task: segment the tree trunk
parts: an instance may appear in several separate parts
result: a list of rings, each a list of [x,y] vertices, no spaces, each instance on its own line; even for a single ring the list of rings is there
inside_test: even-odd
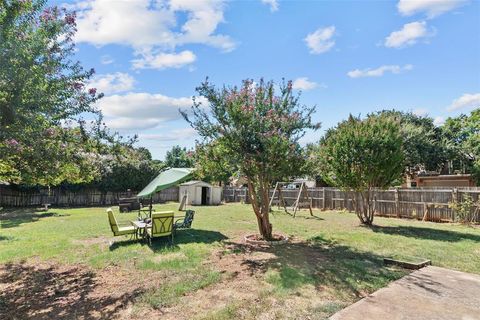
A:
[[[373,194],[370,189],[366,191],[360,192],[360,195],[362,202],[359,207],[357,203],[355,206],[355,210],[358,217],[361,223],[369,226],[373,224],[374,215],[375,209],[375,204]],[[356,193],[356,197],[358,200],[358,193]]]
[[[258,193],[249,177],[248,182],[249,195],[252,207],[257,218],[257,221],[260,234],[265,240],[272,240],[272,226],[269,220],[269,193],[268,184],[261,182],[259,188]]]

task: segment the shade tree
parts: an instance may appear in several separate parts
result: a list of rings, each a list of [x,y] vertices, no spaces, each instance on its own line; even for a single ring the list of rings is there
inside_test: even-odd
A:
[[[375,208],[375,190],[387,188],[398,182],[404,169],[404,153],[402,149],[402,137],[399,122],[391,117],[384,115],[371,115],[364,119],[357,117],[351,116],[346,120],[341,122],[334,128],[328,130],[320,142],[316,155],[319,171],[325,181],[347,192],[354,192],[354,205],[355,211],[362,224],[370,225],[373,223]]]
[[[269,190],[273,182],[296,175],[303,166],[305,158],[298,141],[308,129],[317,129],[318,125],[312,122],[311,116],[314,111],[314,107],[308,107],[300,104],[298,95],[293,94],[291,82],[283,82],[278,90],[272,81],[266,82],[262,80],[255,83],[251,80],[246,80],[239,86],[217,88],[209,83],[208,79],[197,88],[197,93],[208,101],[208,105],[203,105],[200,99],[195,99],[191,112],[182,111],[183,116],[197,132],[202,139],[201,144],[207,148],[206,155],[214,149],[227,165],[232,165],[234,170],[238,172],[247,179],[250,200],[258,225],[259,232],[263,238],[269,240],[273,239],[269,203]],[[212,165],[210,156],[200,157],[197,166],[207,168]]]
[[[95,157],[105,150],[116,151],[114,145],[121,142],[120,137],[106,130],[99,111],[95,106],[95,102],[103,96],[88,84],[94,73],[93,69],[84,69],[74,57],[75,51],[75,44],[73,40],[76,30],[76,14],[57,7],[48,7],[46,0],[1,0],[0,5],[0,180],[28,184],[55,185],[64,182],[75,183],[93,181],[97,172],[94,166]]]

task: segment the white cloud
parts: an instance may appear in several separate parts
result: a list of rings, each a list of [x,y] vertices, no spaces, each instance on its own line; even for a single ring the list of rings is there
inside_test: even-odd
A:
[[[328,26],[330,27],[320,28],[315,31],[315,32],[308,34],[304,40],[309,48],[311,54],[320,54],[328,51],[333,48],[335,44],[335,40],[332,39],[335,34],[335,26]]]
[[[427,25],[425,21],[418,21],[405,24],[400,30],[392,32],[389,36],[385,38],[384,46],[392,48],[400,48],[412,45],[416,43],[421,39],[426,39],[435,35],[435,30],[427,30]]]
[[[206,0],[202,1],[182,0],[170,0],[170,10],[177,12],[188,12],[188,18],[181,28],[183,32],[177,35],[176,43],[179,44],[196,43],[207,44],[219,48],[224,51],[228,52],[236,48],[236,44],[229,36],[217,34],[214,33],[218,25],[224,21],[223,10],[224,12],[224,4],[222,0]]]
[[[97,91],[106,94],[125,92],[133,89],[135,81],[133,77],[126,73],[116,72],[118,73],[100,75],[96,76],[90,81],[89,86],[97,89]]]
[[[294,80],[292,85],[293,89],[306,91],[314,89],[318,87],[323,87],[323,88],[327,87],[323,84],[319,84],[313,81],[311,81],[306,77],[301,77]]]
[[[145,119],[129,118],[122,117],[118,118],[114,118],[106,119],[105,122],[108,128],[116,130],[128,131],[132,130],[136,131],[137,130],[144,130],[156,127],[162,122],[158,119]]]
[[[164,122],[169,121],[181,119],[179,109],[188,110],[193,104],[191,97],[183,97],[177,98],[166,96],[161,94],[141,93],[135,93],[131,92],[121,95],[113,95],[104,97],[97,102],[97,106],[102,112],[105,117],[107,125],[115,129],[136,130],[142,130],[155,127]],[[206,99],[201,97],[196,101],[206,104]]]
[[[174,98],[160,94],[140,93],[129,93],[122,95],[114,95],[105,97],[98,101],[98,105],[105,116],[122,117],[128,117],[145,119],[154,118],[164,120],[180,119],[179,108],[189,108],[192,104],[192,99],[188,97]]]
[[[108,55],[103,55],[101,58],[101,63],[105,65],[106,65],[110,64],[114,62],[114,59]]]
[[[408,16],[418,13],[423,12],[428,16],[426,17],[432,18],[444,13],[464,4],[467,1],[463,0],[399,0],[397,7],[398,11],[403,15]]]
[[[465,93],[460,97],[454,100],[453,101],[451,105],[447,108],[448,111],[452,111],[465,108],[480,108],[480,93],[476,93],[472,94]]]
[[[428,115],[428,110],[423,108],[418,108],[414,110],[413,109],[413,114],[417,115],[418,116],[423,117]]]
[[[408,71],[413,69],[413,65],[408,64],[404,66],[403,67],[398,65],[384,65],[374,69],[369,68],[361,70],[360,69],[356,69],[348,72],[347,75],[352,78],[369,77],[378,77],[383,76],[385,72],[390,72],[393,74],[398,74],[403,72]]]
[[[154,69],[179,68],[192,63],[197,59],[193,51],[185,50],[179,53],[159,53],[155,55],[150,52],[143,53],[139,59],[132,60],[133,68],[136,69],[145,69],[149,68]]]
[[[443,125],[445,121],[444,117],[440,116],[437,116],[434,120],[434,122],[433,120],[434,125],[438,126]]]
[[[150,6],[151,0],[121,1],[87,0],[78,2],[78,12],[76,41],[90,43],[98,46],[102,46],[108,44],[122,44],[136,47],[141,46],[149,46],[161,44],[167,44],[174,41],[175,35],[170,30],[176,23],[174,12],[162,5]]]
[[[181,129],[175,129],[168,131],[168,133],[143,134],[139,134],[139,138],[143,140],[162,141],[176,141],[181,140],[192,139],[197,136],[197,132],[192,128],[183,128]]]
[[[270,6],[270,11],[273,12],[277,11],[279,6],[278,1],[276,0],[261,0],[262,3]]]
[[[172,0],[168,2],[147,0],[123,1],[89,0],[78,1],[74,7],[78,14],[76,41],[89,43],[98,46],[113,44],[125,45],[133,48],[136,55],[140,54],[140,60],[144,58],[140,53],[149,51],[158,55],[162,53],[166,55],[172,54],[177,46],[188,44],[203,44],[215,47],[227,52],[235,48],[236,44],[229,36],[216,33],[217,26],[224,21],[224,5],[223,0],[208,0],[202,1],[180,0]],[[173,55],[186,55],[184,51]],[[186,19],[181,19],[182,15],[186,15]],[[145,68],[151,64],[145,63]]]

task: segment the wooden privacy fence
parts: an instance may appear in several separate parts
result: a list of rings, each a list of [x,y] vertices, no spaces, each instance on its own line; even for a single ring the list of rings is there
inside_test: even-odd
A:
[[[453,211],[448,205],[455,200],[461,202],[467,194],[475,202],[479,200],[480,192],[480,188],[457,188],[447,189],[395,189],[376,191],[376,215],[405,218],[410,218],[430,221],[443,222],[441,221],[450,222],[455,221],[455,216]],[[312,207],[325,210],[343,210],[354,211],[354,205],[352,200],[354,196],[352,192],[346,192],[333,188],[310,188],[308,191],[309,200],[312,204]],[[230,188],[226,187],[224,191],[225,202],[240,202],[247,198],[248,190],[245,188]],[[291,206],[297,198],[298,194],[298,189],[283,189],[282,192],[284,200],[287,206]],[[272,188],[269,195],[273,194]]]
[[[247,188],[239,188],[225,187],[223,190],[223,198],[224,202],[239,202],[248,203],[248,192]]]
[[[8,187],[0,187],[0,206],[5,207],[19,207],[40,206],[45,204],[49,204],[53,206],[64,207],[99,206],[118,205],[119,198],[135,196],[138,192],[104,192],[89,189],[85,190],[71,191],[59,189],[51,189],[50,196],[47,191],[37,192],[15,190]],[[178,201],[179,197],[178,187],[174,187],[160,191],[153,196],[153,202],[158,203],[168,201]]]

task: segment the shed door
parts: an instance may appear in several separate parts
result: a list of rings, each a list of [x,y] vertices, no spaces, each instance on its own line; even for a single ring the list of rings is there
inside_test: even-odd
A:
[[[195,196],[193,200],[192,198],[192,204],[199,205],[201,205],[202,193],[202,187],[200,186],[196,186],[195,189]]]
[[[207,187],[202,187],[201,196],[201,205],[206,205],[210,204],[209,188]]]

